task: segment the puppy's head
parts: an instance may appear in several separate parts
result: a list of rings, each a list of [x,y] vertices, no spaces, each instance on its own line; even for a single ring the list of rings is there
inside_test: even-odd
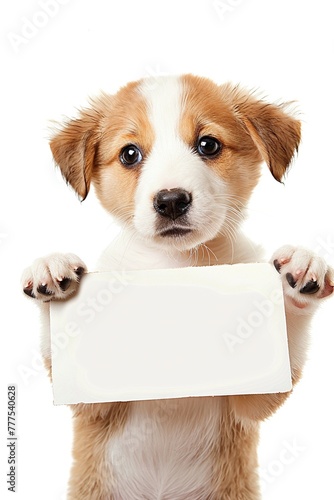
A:
[[[103,206],[124,224],[133,228],[143,237],[163,246],[185,250],[193,248],[218,236],[233,233],[260,174],[260,163],[266,162],[274,178],[281,181],[297,149],[300,139],[300,123],[285,112],[284,107],[265,103],[242,90],[229,84],[218,86],[209,80],[189,75],[179,77],[163,77],[143,80],[129,84],[113,96],[104,95],[92,102],[90,108],[82,111],[78,119],[70,121],[51,139],[51,149],[63,175],[82,199],[86,197],[92,182]]]

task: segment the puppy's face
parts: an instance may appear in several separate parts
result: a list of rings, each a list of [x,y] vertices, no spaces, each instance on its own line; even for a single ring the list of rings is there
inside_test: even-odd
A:
[[[265,161],[276,179],[281,179],[292,158],[300,140],[300,123],[285,113],[282,106],[269,105],[228,84],[219,87],[207,79],[187,75],[180,77],[164,77],[134,82],[123,88],[114,96],[103,95],[92,103],[91,109],[82,111],[79,119],[70,121],[50,142],[53,154],[65,178],[83,199],[87,196],[91,181],[95,186],[96,192],[104,207],[124,224],[133,228],[144,238],[163,246],[184,250],[191,249],[220,235],[231,236],[241,218],[242,212],[258,179],[260,162]]]

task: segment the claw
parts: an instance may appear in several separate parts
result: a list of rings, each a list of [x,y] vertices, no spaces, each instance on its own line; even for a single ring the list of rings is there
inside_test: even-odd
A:
[[[287,281],[292,288],[295,288],[296,286],[296,281],[291,273],[287,273],[286,276]]]

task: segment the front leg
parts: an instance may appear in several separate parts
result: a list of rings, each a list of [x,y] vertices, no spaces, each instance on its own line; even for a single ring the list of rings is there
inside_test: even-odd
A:
[[[328,266],[325,260],[306,249],[293,247],[288,245],[279,249],[272,257],[272,261],[277,271],[281,274],[284,297],[288,336],[290,360],[293,381],[296,382],[300,377],[304,364],[308,345],[307,341],[308,329],[311,320],[316,310],[320,305],[322,300],[333,294],[334,286],[334,270]]]
[[[71,406],[74,417],[74,443],[73,454],[74,462],[72,470],[68,498],[73,500],[82,499],[112,499],[111,482],[112,472],[108,461],[102,452],[107,446],[108,441],[114,432],[121,428],[126,418],[129,406],[127,403],[95,403],[87,404],[82,403]],[[51,364],[51,347],[49,317],[49,304],[51,300],[65,300],[71,297],[78,289],[81,278],[86,271],[86,266],[76,255],[55,253],[43,258],[35,260],[32,265],[23,272],[22,281],[23,292],[40,306],[42,314],[42,340],[41,345],[44,362],[51,378],[52,373]],[[101,477],[108,478],[105,482],[101,481]]]
[[[309,326],[314,313],[323,300],[333,294],[334,288],[334,270],[320,257],[306,249],[286,245],[275,252],[271,260],[276,269],[281,275],[284,299],[292,380],[293,385],[297,383],[301,376],[307,353]],[[262,420],[270,416],[286,399],[290,393],[235,396],[228,398],[232,409],[239,420]]]
[[[22,282],[23,292],[29,297],[36,300],[41,309],[42,333],[41,345],[44,362],[51,378],[51,348],[49,318],[49,302],[52,300],[65,300],[77,291],[81,277],[86,271],[86,266],[76,255],[68,253],[68,254],[53,253],[51,255],[41,258],[35,260],[31,266],[24,270],[22,277]]]

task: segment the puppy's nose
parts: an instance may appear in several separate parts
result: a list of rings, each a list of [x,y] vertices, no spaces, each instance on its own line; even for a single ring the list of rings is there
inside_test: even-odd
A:
[[[157,193],[154,198],[153,203],[154,208],[156,212],[163,216],[170,218],[174,220],[187,212],[191,204],[192,198],[190,193],[182,189],[178,188],[167,190],[162,190]]]

